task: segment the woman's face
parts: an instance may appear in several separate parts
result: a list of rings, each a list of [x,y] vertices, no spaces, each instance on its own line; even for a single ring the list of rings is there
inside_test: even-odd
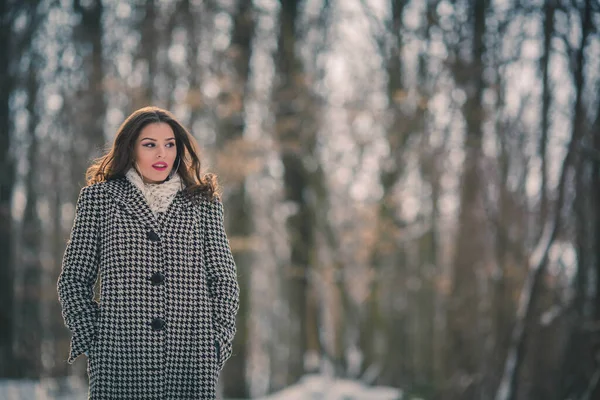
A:
[[[163,181],[167,178],[173,167],[177,152],[174,132],[168,123],[151,123],[142,129],[136,141],[134,151],[134,162],[145,183],[159,183]]]

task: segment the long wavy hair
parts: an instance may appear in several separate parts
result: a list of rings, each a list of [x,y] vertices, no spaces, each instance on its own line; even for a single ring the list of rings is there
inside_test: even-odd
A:
[[[184,194],[193,200],[198,201],[202,198],[211,200],[219,196],[217,179],[214,174],[202,174],[197,141],[188,131],[170,112],[154,106],[149,106],[134,111],[123,123],[118,130],[111,148],[106,154],[99,158],[95,159],[86,172],[86,180],[88,185],[100,182],[123,178],[128,170],[134,165],[134,150],[136,141],[143,128],[149,124],[156,123],[167,123],[172,129],[175,136],[177,154],[174,163],[177,167],[177,172],[185,185]]]

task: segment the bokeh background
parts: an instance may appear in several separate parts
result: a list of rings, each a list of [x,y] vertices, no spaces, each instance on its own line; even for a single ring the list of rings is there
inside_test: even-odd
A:
[[[69,367],[66,362],[70,335],[63,325],[55,286],[74,215],[74,205],[90,161],[103,152],[127,114],[150,103],[173,111],[200,142],[205,170],[219,175],[226,211],[226,227],[237,264],[242,297],[234,354],[221,375],[221,392],[225,398],[252,398],[276,392],[312,374],[402,389],[405,399],[600,399],[600,4],[595,0],[128,0],[1,0],[0,11],[0,375],[4,381],[80,378],[86,383],[85,356]]]

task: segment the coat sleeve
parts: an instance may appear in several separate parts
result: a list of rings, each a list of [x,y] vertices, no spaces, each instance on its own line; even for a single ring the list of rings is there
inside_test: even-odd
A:
[[[216,333],[217,341],[216,345],[219,353],[219,368],[223,367],[224,363],[231,355],[233,339],[236,331],[236,317],[239,306],[239,288],[236,271],[236,267],[224,226],[224,215],[222,202],[218,200],[209,202],[208,218],[205,225],[204,242],[205,255],[207,267],[208,283],[209,292],[211,297],[213,314],[213,322]]]
[[[62,265],[62,269],[57,282],[58,295],[65,324],[72,332],[71,346],[68,363],[72,364],[77,357],[89,349],[95,339],[98,310],[98,304],[94,299],[94,286],[97,279],[99,259],[98,236],[98,230],[99,220],[97,211],[94,207],[94,198],[88,187],[84,187],[80,192],[77,202],[74,222],[64,255]]]

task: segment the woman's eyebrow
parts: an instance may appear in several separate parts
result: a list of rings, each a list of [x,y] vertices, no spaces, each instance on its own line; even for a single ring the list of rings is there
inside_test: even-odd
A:
[[[146,138],[142,138],[141,141],[146,140],[157,141],[156,139],[147,137]],[[170,138],[165,139],[165,141],[174,140],[176,139],[174,137],[170,137]]]

